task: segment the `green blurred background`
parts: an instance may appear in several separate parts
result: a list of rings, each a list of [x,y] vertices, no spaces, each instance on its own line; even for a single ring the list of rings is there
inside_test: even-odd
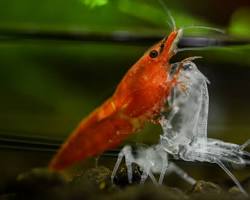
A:
[[[0,135],[34,137],[62,141],[66,138],[79,121],[112,94],[115,88],[125,73],[150,45],[150,42],[138,43],[85,41],[24,39],[20,40],[1,37],[1,32],[8,31],[16,32],[25,30],[31,33],[48,31],[55,33],[99,35],[126,35],[133,34],[139,37],[162,37],[170,31],[166,21],[170,21],[160,3],[154,0],[48,0],[38,1],[26,0],[0,1],[0,89],[1,93],[0,104]],[[250,93],[250,43],[244,45],[216,47],[182,53],[177,56],[176,60],[189,56],[203,55],[204,59],[197,61],[198,67],[210,80],[209,90],[211,97],[208,129],[210,137],[219,138],[229,142],[242,143],[250,137]],[[203,31],[186,31],[184,36],[202,36],[212,38],[225,38],[248,41],[250,40],[250,4],[249,0],[230,1],[226,0],[217,1],[213,0],[202,1],[198,0],[166,0],[165,3],[172,13],[178,26],[200,25],[218,27],[226,30],[226,35]],[[4,175],[2,180],[14,177],[17,173],[32,167],[45,166],[52,155],[52,152],[42,152],[13,150],[3,147],[0,151],[0,170]],[[126,143],[144,143],[148,144],[157,142],[161,130],[158,126],[147,124],[144,130],[128,139]]]

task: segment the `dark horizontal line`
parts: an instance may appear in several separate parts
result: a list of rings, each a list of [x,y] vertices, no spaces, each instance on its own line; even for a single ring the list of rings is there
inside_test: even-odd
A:
[[[115,43],[130,44],[142,45],[151,44],[163,38],[163,35],[148,36],[144,35],[137,34],[130,32],[114,32],[107,34],[102,33],[84,32],[53,31],[30,30],[28,29],[22,30],[4,29],[0,29],[0,42],[9,42],[27,40],[36,40],[59,41],[63,41],[88,42]],[[227,38],[219,38],[197,37],[185,37],[180,40],[179,45],[180,48],[191,47],[199,47],[222,46],[226,46],[243,45],[250,44],[250,40],[243,40]]]
[[[13,144],[11,145],[12,144],[8,145],[0,144],[0,149],[18,150],[30,151],[39,152],[53,152],[57,151],[55,149],[43,148],[36,147],[20,146],[18,145],[14,146]]]
[[[0,148],[5,149],[27,150],[36,151],[54,151],[54,152],[59,148],[63,141],[62,141],[47,139],[39,137],[32,137],[17,135],[8,133],[9,134],[0,134]]]
[[[0,149],[17,150],[27,151],[42,152],[50,152],[55,153],[63,142],[63,140],[55,140],[47,138],[33,136],[31,137],[14,134],[7,133],[9,134],[0,134]],[[116,150],[112,150],[108,151],[103,154],[104,157],[116,157],[118,154],[120,150],[118,149]]]

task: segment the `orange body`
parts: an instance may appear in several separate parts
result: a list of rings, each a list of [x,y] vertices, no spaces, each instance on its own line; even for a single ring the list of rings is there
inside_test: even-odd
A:
[[[169,63],[169,59],[173,56],[176,48],[176,43],[179,39],[181,32],[179,29],[178,31],[174,31],[168,36],[148,50],[130,69],[119,84],[113,95],[81,122],[77,128],[73,132],[50,163],[49,168],[53,170],[60,170],[88,157],[100,154],[104,151],[117,146],[129,135],[142,127],[145,121],[151,120],[160,113],[171,90],[176,81],[169,78],[169,73],[171,66]]]

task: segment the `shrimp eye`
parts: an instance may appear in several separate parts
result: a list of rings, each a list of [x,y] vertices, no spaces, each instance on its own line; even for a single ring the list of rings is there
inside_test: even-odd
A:
[[[190,64],[185,64],[183,67],[183,68],[185,71],[188,70],[192,70],[193,68],[194,67]]]
[[[151,52],[150,50],[149,56],[152,58],[156,58],[158,55],[158,51],[154,50],[152,50]]]

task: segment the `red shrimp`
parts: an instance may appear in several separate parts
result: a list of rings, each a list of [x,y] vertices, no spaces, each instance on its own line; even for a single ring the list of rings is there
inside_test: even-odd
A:
[[[61,170],[72,165],[79,161],[89,157],[97,155],[109,149],[116,147],[126,138],[131,134],[142,128],[146,121],[151,121],[160,113],[164,106],[167,98],[171,90],[177,82],[177,78],[170,77],[171,65],[169,61],[176,52],[177,47],[176,45],[182,35],[182,29],[174,29],[171,33],[149,49],[129,70],[125,75],[117,87],[113,95],[84,119],[80,123],[76,129],[72,133],[49,164],[49,168],[53,170]],[[175,76],[179,75],[176,72]]]

